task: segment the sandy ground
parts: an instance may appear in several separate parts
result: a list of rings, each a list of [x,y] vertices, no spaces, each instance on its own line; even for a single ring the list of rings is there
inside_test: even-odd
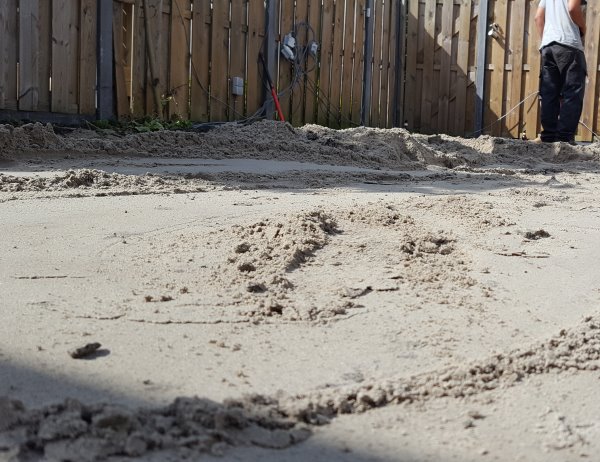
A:
[[[600,206],[600,146],[543,145],[484,137],[475,140],[410,134],[402,130],[353,129],[338,132],[311,125],[297,130],[283,124],[260,122],[246,127],[228,126],[205,133],[180,132],[122,136],[109,131],[55,130],[39,125],[0,129],[0,461],[108,460],[371,461],[600,461]],[[81,360],[68,355],[75,349],[96,342],[102,346]]]

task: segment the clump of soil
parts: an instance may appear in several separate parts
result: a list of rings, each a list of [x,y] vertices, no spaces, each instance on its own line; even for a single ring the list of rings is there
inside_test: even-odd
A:
[[[550,237],[550,234],[546,231],[543,229],[539,229],[541,230],[533,231],[529,231],[525,233],[525,238],[532,240],[537,240]]]

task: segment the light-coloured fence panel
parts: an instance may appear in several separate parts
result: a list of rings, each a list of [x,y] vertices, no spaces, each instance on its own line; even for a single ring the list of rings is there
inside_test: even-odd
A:
[[[0,110],[35,112],[50,112],[68,114],[94,115],[96,111],[96,42],[97,14],[96,1],[92,0],[3,0],[0,5]]]

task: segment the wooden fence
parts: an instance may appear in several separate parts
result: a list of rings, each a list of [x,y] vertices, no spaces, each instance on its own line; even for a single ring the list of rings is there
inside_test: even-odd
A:
[[[116,114],[121,118],[153,115],[198,121],[227,121],[250,117],[262,109],[265,101],[265,78],[258,56],[264,52],[280,96],[285,119],[296,125],[315,123],[340,128],[361,124],[377,127],[404,126],[414,131],[460,135],[477,135],[475,118],[477,98],[476,75],[484,71],[483,134],[516,137],[525,132],[532,139],[539,131],[539,101],[537,97],[539,66],[538,39],[533,20],[538,0],[113,0],[114,103]],[[0,112],[13,114],[56,113],[93,117],[100,99],[96,73],[98,54],[96,47],[97,6],[111,0],[0,0]],[[597,3],[591,2],[587,10],[586,54],[589,73],[582,122],[578,139],[591,140],[591,130],[600,131],[598,99],[600,94],[599,63],[600,26]],[[294,33],[301,58],[294,66],[280,54],[281,43],[287,33]],[[237,76],[243,81],[243,96],[233,95],[232,82]],[[485,43],[486,59],[484,68],[477,65],[481,43]],[[478,29],[478,23],[496,27],[495,38]],[[479,18],[479,1],[487,1],[488,18]],[[315,56],[305,51],[313,41],[319,45]],[[365,66],[365,42],[372,44],[371,51]],[[363,95],[367,71],[372,84]],[[363,99],[371,100],[365,114]],[[371,18],[370,28],[365,28],[367,16]]]
[[[279,91],[284,117],[295,125],[311,123],[340,127],[360,124],[364,72],[365,0],[277,0],[274,7],[275,15],[267,25],[264,0],[148,0],[148,21],[141,1],[116,0],[114,21],[118,114],[126,117],[130,111],[136,117],[156,113],[164,117],[211,121],[235,120],[253,115],[263,106],[265,81],[258,57],[260,52],[267,53],[265,30],[270,27],[274,32],[277,60],[273,77]],[[372,99],[373,103],[367,118],[370,125],[386,127],[392,125],[395,107],[397,68],[395,64],[401,1],[397,0],[376,0],[373,15],[375,21]],[[294,66],[277,52],[284,36],[293,32],[297,41],[297,51],[304,57]],[[241,77],[245,83],[245,97],[234,96],[231,90],[233,77]],[[305,48],[312,42],[319,44],[318,56],[312,56]],[[149,66],[147,42],[154,61],[154,70]]]
[[[0,0],[0,109],[27,111],[40,111],[71,114],[94,115],[96,110],[96,0]]]

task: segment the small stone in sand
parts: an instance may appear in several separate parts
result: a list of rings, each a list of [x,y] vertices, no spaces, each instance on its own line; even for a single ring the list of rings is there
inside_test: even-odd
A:
[[[92,342],[94,343],[89,343],[84,346],[71,350],[68,352],[71,357],[75,359],[80,359],[88,356],[92,354],[98,350],[101,346],[101,344],[97,342]]]

